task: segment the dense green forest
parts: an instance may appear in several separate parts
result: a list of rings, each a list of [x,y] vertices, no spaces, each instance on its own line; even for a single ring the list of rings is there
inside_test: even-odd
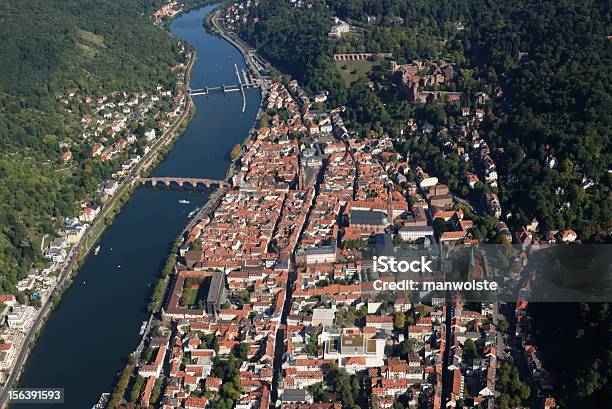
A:
[[[612,198],[610,194],[612,155],[610,144],[612,117],[611,67],[612,59],[612,43],[608,38],[610,31],[610,16],[609,1],[520,1],[511,3],[501,2],[499,8],[486,12],[481,7],[474,23],[480,23],[478,30],[466,30],[463,43],[473,65],[487,71],[487,77],[494,86],[499,85],[505,94],[499,107],[500,118],[491,121],[488,138],[493,148],[503,148],[505,153],[499,156],[500,169],[507,182],[512,175],[516,180],[506,184],[502,193],[512,211],[522,219],[535,215],[542,222],[542,230],[573,227],[584,239],[608,232],[612,218]],[[554,168],[544,166],[546,159],[553,157],[558,161]],[[592,182],[593,186],[585,191],[586,182]]]
[[[611,345],[612,315],[609,303],[591,304],[583,303],[565,304],[530,303],[529,312],[533,319],[536,345],[540,345],[545,366],[555,378],[555,395],[560,408],[589,408],[602,407],[603,402],[609,401],[612,397],[612,388],[610,384],[612,377],[612,349]]]
[[[147,0],[34,0],[26,1],[7,0],[0,3],[0,136],[0,286],[3,291],[14,291],[14,283],[25,274],[32,264],[41,262],[40,239],[44,234],[54,234],[65,216],[75,216],[78,201],[92,192],[100,180],[109,176],[111,169],[109,165],[91,157],[78,143],[80,127],[80,106],[70,106],[72,113],[57,100],[70,89],[80,95],[98,96],[113,91],[153,91],[158,84],[171,88],[174,83],[169,70],[177,61],[178,42],[167,32],[153,25],[148,16],[156,4]],[[74,156],[70,165],[61,161],[62,146],[69,146]]]
[[[285,0],[270,0],[261,3],[253,12],[261,19],[256,24],[252,21],[240,27],[239,35],[256,47],[260,53],[281,70],[302,81],[306,88],[312,91],[323,89],[329,90],[334,103],[344,103],[346,99],[346,91],[340,79],[336,74],[333,62],[333,43],[327,39],[327,35],[332,25],[332,14],[323,4],[319,3],[314,7],[309,9],[300,9],[292,7]]]

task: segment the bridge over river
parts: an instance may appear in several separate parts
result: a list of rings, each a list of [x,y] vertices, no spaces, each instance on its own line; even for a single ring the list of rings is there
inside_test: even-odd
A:
[[[188,89],[191,96],[207,95],[214,92],[221,92],[225,93],[232,92],[241,92],[243,100],[243,106],[242,111],[245,112],[246,108],[246,102],[245,89],[250,88],[257,88],[261,86],[259,79],[255,78],[251,73],[243,69],[240,71],[235,63],[235,73],[238,80],[238,84],[234,85],[208,86],[197,89]]]
[[[156,186],[159,184],[169,187],[175,184],[181,187],[188,187],[184,185],[190,185],[191,188],[195,188],[199,185],[203,185],[209,189],[213,184],[222,187],[232,187],[229,183],[225,181],[213,179],[198,178],[180,177],[141,177],[136,179],[136,182],[143,184],[149,184],[152,186]]]

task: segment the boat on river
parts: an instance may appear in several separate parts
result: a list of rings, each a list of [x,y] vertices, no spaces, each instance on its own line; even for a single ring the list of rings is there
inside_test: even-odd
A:
[[[139,335],[141,335],[141,337],[144,333],[147,325],[147,321],[143,321],[141,326],[140,328]]]

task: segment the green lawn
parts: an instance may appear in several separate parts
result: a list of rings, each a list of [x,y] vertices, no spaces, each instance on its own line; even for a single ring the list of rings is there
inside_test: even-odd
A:
[[[184,307],[189,307],[195,304],[197,299],[198,289],[192,288],[184,288],[180,299],[180,305]]]
[[[381,63],[379,59],[372,61],[365,59],[364,60],[352,61],[337,61],[336,64],[337,69],[339,72],[342,79],[348,87],[353,82],[360,78],[364,78],[368,76],[367,75],[373,68]]]

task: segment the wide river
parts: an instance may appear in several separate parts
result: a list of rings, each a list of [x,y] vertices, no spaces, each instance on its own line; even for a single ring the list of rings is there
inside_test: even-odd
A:
[[[90,409],[103,392],[110,392],[128,357],[140,341],[139,328],[148,315],[146,308],[153,288],[173,242],[187,222],[187,214],[207,201],[208,192],[159,189],[139,187],[101,238],[99,254],[89,256],[55,310],[51,314],[30,356],[18,387],[57,387],[65,389],[65,403],[56,407],[67,409]],[[194,97],[196,115],[163,162],[154,169],[152,175],[212,178],[224,178],[230,163],[229,153],[233,145],[244,140],[255,118],[261,99],[259,91],[251,90],[247,92],[246,112],[242,112],[242,95],[238,92]],[[235,67],[246,68],[242,54],[228,42],[206,32],[202,24],[204,16],[215,6],[207,6],[179,16],[171,26],[174,36],[185,40],[195,48],[198,57],[191,79],[192,88],[236,84]],[[51,408],[55,405],[20,405],[10,405],[15,408]],[[190,200],[190,204],[179,204],[180,199]]]

